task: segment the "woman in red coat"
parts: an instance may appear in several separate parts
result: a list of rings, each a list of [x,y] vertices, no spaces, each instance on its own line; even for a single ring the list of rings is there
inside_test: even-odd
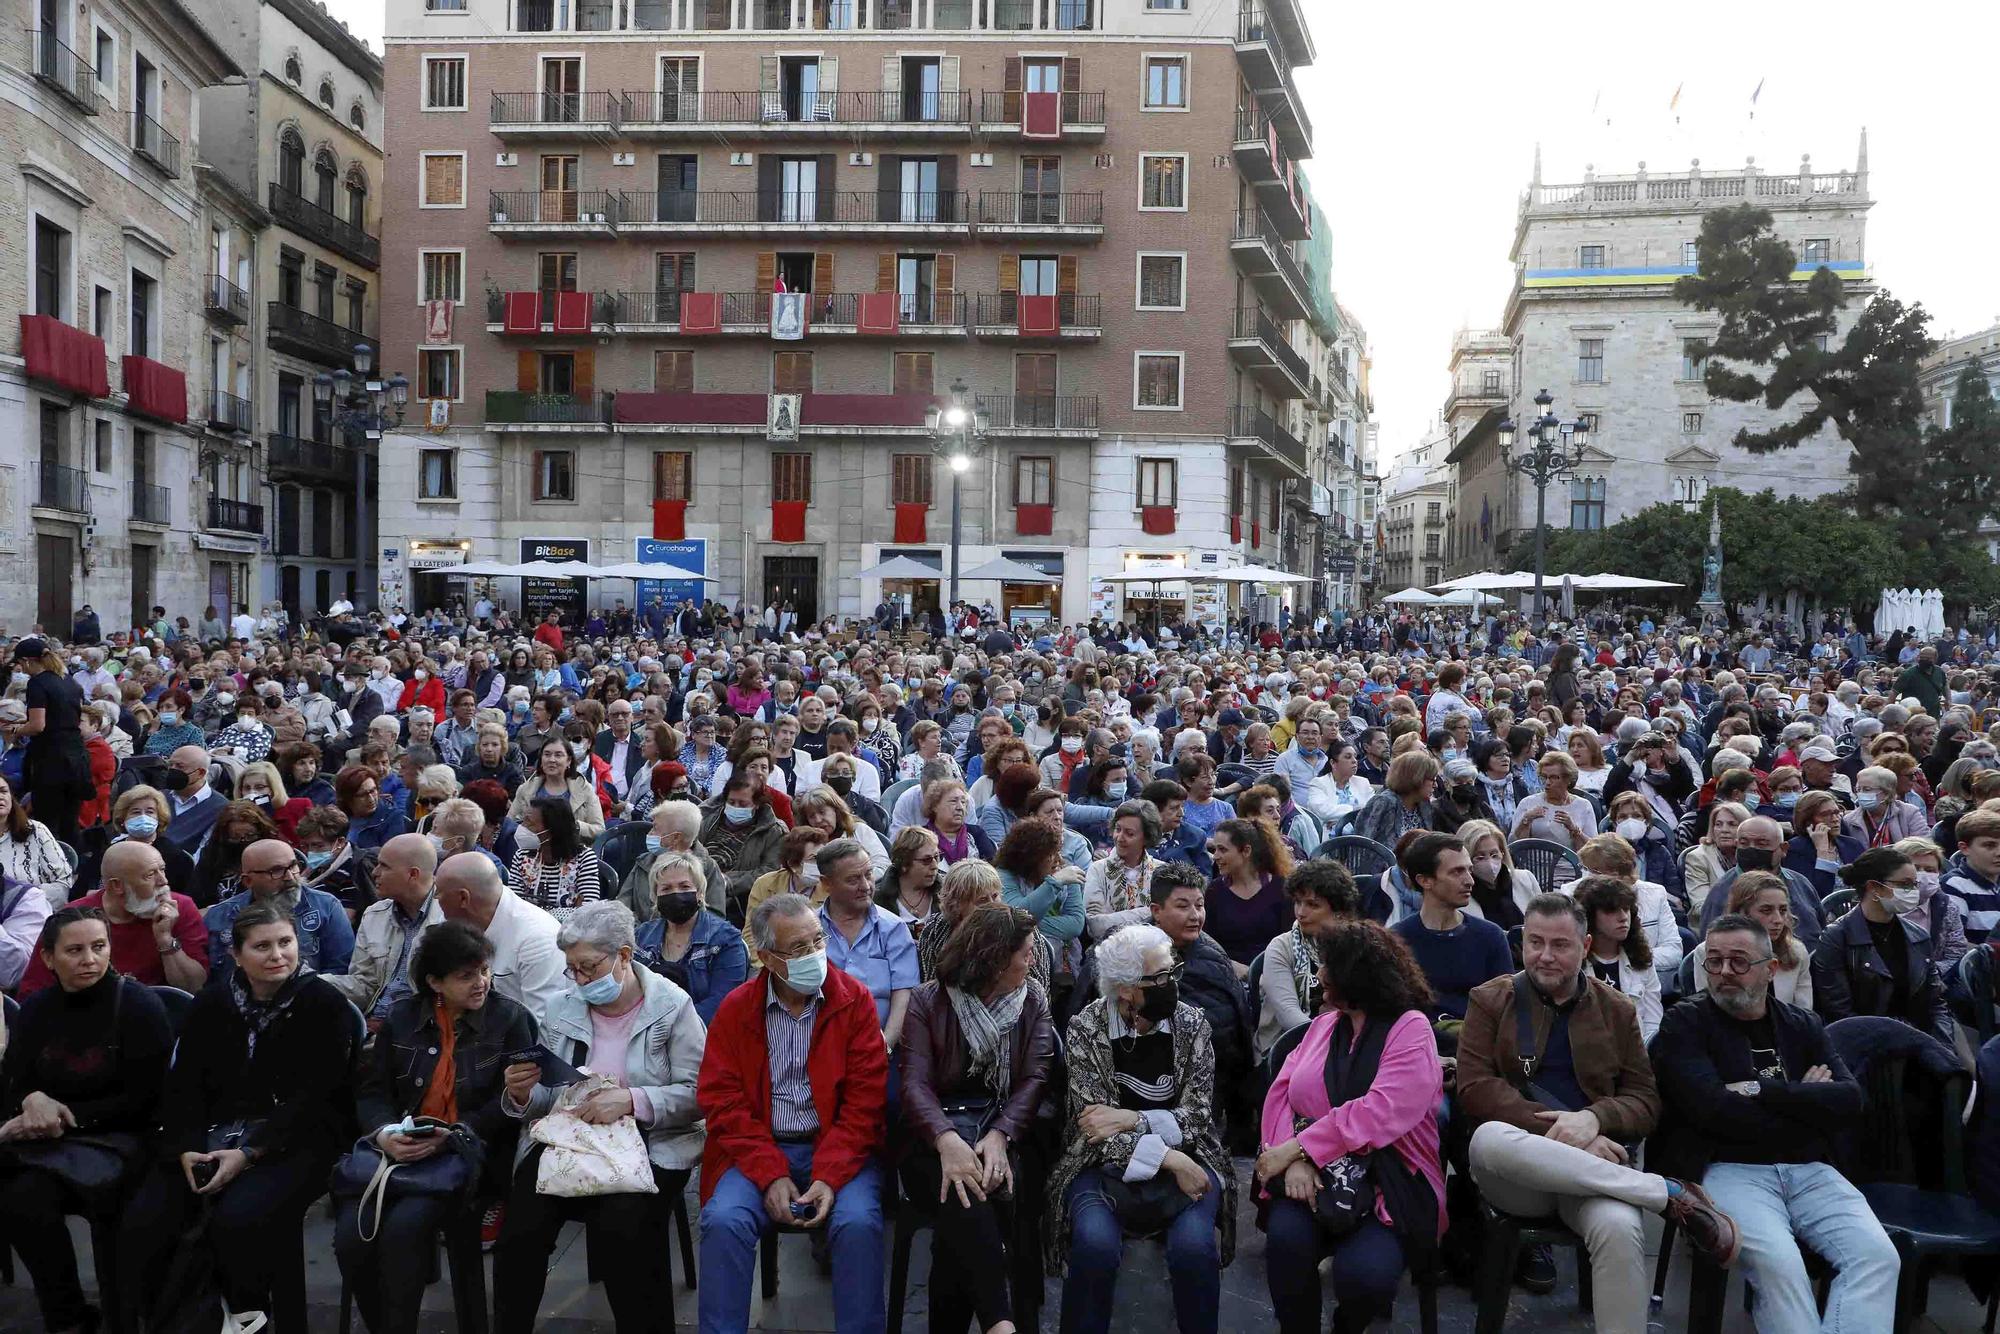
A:
[[[442,682],[430,668],[426,661],[420,660],[403,688],[397,711],[406,715],[411,708],[419,705],[431,709],[435,718],[444,718],[446,709],[446,693]]]
[[[78,808],[78,829],[91,828],[108,818],[111,799],[111,789],[118,771],[118,760],[102,733],[106,723],[95,707],[88,705],[80,711],[80,729],[83,736],[93,792]]]

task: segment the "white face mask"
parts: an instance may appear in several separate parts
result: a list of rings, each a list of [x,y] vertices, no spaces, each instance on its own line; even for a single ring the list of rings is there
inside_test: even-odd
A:
[[[801,865],[800,876],[801,882],[808,887],[816,886],[821,878],[821,872],[816,860],[809,858]]]
[[[1634,818],[1629,818],[1616,822],[1615,832],[1629,843],[1636,843],[1642,839],[1648,828],[1647,822]]]
[[[1914,911],[1922,905],[1923,899],[1921,887],[1916,883],[1906,886],[1897,885],[1891,886],[1894,911],[1900,915]]]

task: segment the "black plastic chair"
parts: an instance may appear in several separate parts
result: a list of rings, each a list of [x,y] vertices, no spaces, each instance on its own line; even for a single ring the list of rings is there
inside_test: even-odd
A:
[[[1323,843],[1317,855],[1341,862],[1357,877],[1368,875],[1381,876],[1395,865],[1395,851],[1365,836],[1348,834],[1337,836]]]
[[[152,992],[161,1003],[166,1012],[171,1033],[177,1037],[184,1026],[187,1015],[194,1001],[194,994],[170,985],[160,984],[151,987]]]
[[[1261,980],[1264,972],[1265,956],[1261,951],[1252,959],[1245,981],[1250,1017],[1250,1029],[1254,1033],[1260,1025],[1262,1000],[1261,991]]]
[[[608,829],[597,837],[593,845],[600,861],[611,875],[610,887],[604,897],[615,897],[625,878],[644,850],[645,838],[651,831],[651,821],[629,821]]]
[[[1822,925],[1829,926],[1852,908],[1858,894],[1853,888],[1842,888],[1829,893],[1820,902],[1820,914]]]
[[[1981,1047],[2000,1030],[2000,1022],[1996,1021],[1993,987],[1993,964],[1990,952],[1982,948],[1972,948],[1962,955],[1947,981],[1949,998],[1956,1018],[1978,1033],[1974,1048]]]
[[[1588,1313],[1593,1307],[1593,1278],[1587,1245],[1581,1236],[1555,1218],[1526,1218],[1503,1212],[1482,1200],[1484,1251],[1474,1288],[1476,1307],[1475,1334],[1499,1334],[1505,1324],[1515,1269],[1523,1244],[1570,1246],[1575,1251],[1578,1274],[1578,1308]]]
[[[1572,872],[1571,879],[1581,878],[1585,872],[1581,862],[1569,847],[1553,840],[1529,838],[1514,841],[1508,845],[1509,860],[1519,869],[1525,870],[1534,876],[1541,892],[1551,892],[1558,887],[1557,875],[1559,868],[1566,864]]]
[[[481,1248],[481,1219],[485,1201],[467,1201],[467,1207],[447,1220],[439,1238],[443,1255],[449,1271],[456,1328],[462,1334],[485,1334],[488,1327],[484,1261]],[[353,1293],[347,1277],[343,1271],[339,1299],[338,1334],[350,1334],[353,1314]],[[435,1279],[437,1258],[433,1255],[433,1275]]]

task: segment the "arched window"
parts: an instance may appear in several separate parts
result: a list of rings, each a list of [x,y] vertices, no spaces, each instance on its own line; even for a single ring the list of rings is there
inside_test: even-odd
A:
[[[335,102],[335,90],[331,78],[323,78],[319,85],[318,100],[324,107],[331,110]]]
[[[332,152],[323,148],[316,155],[314,165],[316,192],[316,204],[328,213],[334,212],[335,206],[337,167]]]
[[[358,131],[366,131],[366,114],[362,102],[357,99],[351,105],[349,113],[349,121],[352,128]]]
[[[295,86],[302,82],[302,67],[297,55],[289,55],[286,59],[284,67],[285,78]]]
[[[295,195],[303,195],[303,184],[305,149],[302,139],[295,129],[287,128],[281,135],[279,162],[279,179],[281,188]]]
[[[368,180],[359,168],[351,168],[345,180],[346,219],[356,228],[366,230]]]

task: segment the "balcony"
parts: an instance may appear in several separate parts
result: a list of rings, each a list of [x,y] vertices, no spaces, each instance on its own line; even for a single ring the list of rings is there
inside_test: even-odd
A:
[[[1249,370],[1272,392],[1287,398],[1305,398],[1310,394],[1311,372],[1305,358],[1290,345],[1278,323],[1264,311],[1254,308],[1239,308],[1236,313],[1228,348],[1239,363]]]
[[[336,368],[351,368],[354,346],[366,340],[363,334],[279,301],[267,302],[267,331],[270,347]]]
[[[532,237],[563,236],[608,238],[614,234],[620,219],[621,197],[617,192],[601,190],[530,190],[491,192],[489,201],[490,231],[496,235]]]
[[[266,437],[266,463],[270,472],[306,475],[331,480],[352,482],[353,478],[353,451],[347,446],[330,441],[318,441],[274,432]]]
[[[809,190],[675,191],[626,192],[619,206],[619,230],[629,234],[713,234],[732,235],[821,234],[970,235],[968,193],[961,191],[926,192]]]
[[[18,317],[21,351],[28,378],[85,397],[103,398],[109,396],[108,365],[103,340],[51,315],[23,314]]]
[[[761,436],[766,432],[770,398],[765,393],[680,393],[639,391],[616,394],[615,419],[621,428],[668,434],[724,434]],[[852,435],[857,428],[865,428],[870,434],[928,438],[927,415],[937,400],[930,394],[831,393],[807,392],[801,396],[799,427],[801,435],[840,438]]]
[[[1276,126],[1288,152],[1297,157],[1308,157],[1311,152],[1311,128],[1292,78],[1294,68],[1311,62],[1300,57],[1263,9],[1247,5],[1239,10],[1234,45],[1244,78]]]
[[[189,415],[185,373],[160,361],[139,355],[126,355],[121,362],[121,378],[129,412],[169,423],[185,423]]]
[[[1313,293],[1308,272],[1299,262],[1273,220],[1264,210],[1241,211],[1236,215],[1230,250],[1241,271],[1254,280],[1267,303],[1283,318],[1305,318],[1311,316]]]
[[[210,496],[207,505],[207,529],[262,535],[264,513],[261,505],[243,501]]]
[[[365,230],[274,181],[269,190],[270,211],[280,223],[301,236],[336,252],[372,270],[380,266],[380,240]]]
[[[250,399],[217,389],[209,391],[206,421],[211,428],[219,431],[249,433],[254,429],[254,405]]]
[[[898,294],[886,293],[846,293],[808,294],[808,335],[945,336],[966,336],[966,297],[959,293]],[[769,334],[770,293],[735,293],[693,294],[674,291],[634,291],[612,296],[611,333],[643,335],[674,334],[682,332],[684,304],[689,295],[714,296],[718,301],[719,325],[710,334],[755,336]],[[892,302],[893,318],[863,307],[867,297]]]
[[[991,394],[976,396],[975,406],[987,419],[989,435],[1019,438],[1096,438],[1099,433],[1098,417],[1099,401],[1097,395],[1041,395]]]
[[[617,133],[625,110],[624,96],[610,91],[563,93],[546,92],[492,93],[488,127],[498,139],[532,139],[546,141],[597,137]]]
[[[1300,477],[1310,479],[1306,446],[1266,411],[1246,405],[1231,408],[1229,435],[1232,443],[1256,448],[1265,455],[1288,466]]]
[[[136,154],[150,163],[168,178],[178,178],[181,173],[181,144],[179,139],[168,131],[156,118],[135,112],[132,147]]]
[[[980,337],[1036,339],[1095,340],[1102,335],[1101,298],[1097,295],[1066,294],[1042,299],[1046,303],[1037,308],[1035,297],[1023,298],[1018,292],[978,294],[974,331]]]
[[[575,308],[566,312],[566,320],[559,320],[558,298],[577,294],[551,291],[508,293],[489,291],[486,295],[486,328],[489,333],[512,335],[546,335],[575,337],[586,336],[594,332],[608,332],[615,319],[617,303],[615,294],[608,292],[584,293],[590,299],[582,305],[587,317],[579,322]],[[537,318],[532,327],[510,323],[507,317],[509,301],[516,296],[539,296]]]
[[[31,28],[25,30],[30,46],[30,59],[33,76],[86,115],[100,115],[102,109],[93,65],[59,40],[58,33]]]
[[[224,324],[239,325],[249,322],[251,308],[249,294],[227,278],[212,274],[206,277],[204,289],[204,308],[208,317]]]
[[[988,190],[979,193],[974,220],[980,231],[999,235],[1086,239],[1099,239],[1104,235],[1103,198],[1100,192],[1029,193],[1013,190]]]
[[[1106,131],[1105,94],[1101,92],[1064,92],[1057,94],[1033,94],[1010,90],[999,92],[984,92],[981,97],[980,131],[989,139],[1024,139],[1030,142],[1078,139],[1101,139]],[[1037,103],[1042,96],[1057,100],[1053,105]],[[1030,122],[1035,124],[1036,133],[1028,133]]]
[[[40,465],[39,485],[35,502],[39,507],[74,514],[86,513],[87,491],[87,474],[81,469],[45,462]]]
[[[132,500],[131,520],[136,523],[152,524],[165,526],[171,524],[171,493],[167,487],[135,481],[131,486]]]
[[[549,394],[519,391],[487,391],[485,403],[485,421],[489,424],[502,424],[518,427],[575,428],[598,429],[610,422],[614,396],[607,392],[575,394]]]
[[[969,138],[974,129],[971,92],[863,90],[815,92],[629,91],[624,94],[623,133],[634,138],[676,139],[725,134],[735,137],[845,139],[853,134],[930,139]]]

